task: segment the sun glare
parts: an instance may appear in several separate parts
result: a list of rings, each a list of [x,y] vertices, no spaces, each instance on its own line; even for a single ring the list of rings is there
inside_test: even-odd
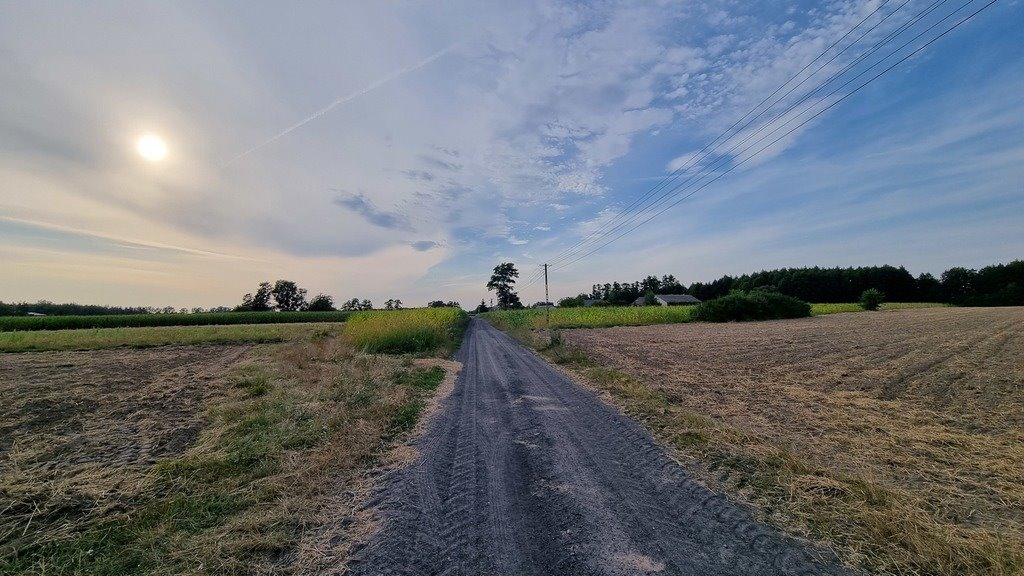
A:
[[[153,135],[144,135],[137,142],[137,149],[139,154],[145,159],[154,162],[164,159],[167,153],[167,148],[165,143],[159,136]]]

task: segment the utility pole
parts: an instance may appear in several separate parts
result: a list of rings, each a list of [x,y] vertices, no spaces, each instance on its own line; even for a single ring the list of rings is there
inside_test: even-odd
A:
[[[544,269],[545,291],[545,299],[546,321],[547,326],[550,327],[550,302],[548,284],[548,264],[543,264]]]

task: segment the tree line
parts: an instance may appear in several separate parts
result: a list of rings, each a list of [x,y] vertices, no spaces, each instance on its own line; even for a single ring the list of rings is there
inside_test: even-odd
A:
[[[856,302],[865,290],[874,289],[881,291],[889,302],[938,302],[972,306],[1024,305],[1024,260],[1016,260],[1010,263],[987,266],[977,270],[960,267],[949,268],[938,279],[926,272],[915,277],[903,267],[885,266],[837,268],[787,268],[762,271],[735,277],[727,275],[710,282],[698,282],[685,286],[672,275],[647,277],[638,281],[594,284],[590,293],[559,300],[559,306],[582,306],[584,300],[596,300],[605,305],[628,305],[647,293],[664,294],[690,294],[701,300],[711,300],[728,294],[732,291],[774,291],[809,302],[826,303]]]
[[[293,281],[281,279],[273,283],[261,282],[255,291],[243,295],[241,303],[233,307],[220,306],[211,308],[131,307],[84,305],[73,303],[59,304],[44,300],[36,302],[5,303],[0,300],[0,316],[23,316],[33,313],[51,316],[88,316],[146,314],[205,313],[279,311],[283,312],[300,311],[334,311],[339,309],[330,295],[320,293],[307,300],[308,291]],[[340,307],[341,311],[362,311],[375,309],[370,299],[353,298],[342,303]],[[383,310],[400,310],[405,307],[401,299],[388,299],[383,306]],[[427,307],[448,307],[461,308],[457,301],[435,300],[428,303]]]

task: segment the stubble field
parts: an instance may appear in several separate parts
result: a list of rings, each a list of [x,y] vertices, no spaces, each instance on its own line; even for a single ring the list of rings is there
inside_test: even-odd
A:
[[[354,335],[335,325],[166,327],[30,332],[33,346],[0,347],[0,559],[1,574],[283,574],[338,570],[351,543],[373,523],[361,506],[375,477],[392,459],[405,457],[402,441],[436,402],[436,391],[450,389],[459,365],[443,359],[460,336],[462,315],[451,311],[433,326],[440,336],[406,330],[406,315],[418,320],[422,311],[369,315]],[[366,353],[397,341],[416,356]]]
[[[588,382],[607,392],[611,400],[644,422],[683,457],[691,459],[712,484],[757,507],[765,519],[841,549],[850,563],[881,572],[951,574],[1018,574],[1023,570],[1024,530],[1024,308],[939,308],[839,315],[797,320],[718,325],[696,324],[562,331],[563,354]]]

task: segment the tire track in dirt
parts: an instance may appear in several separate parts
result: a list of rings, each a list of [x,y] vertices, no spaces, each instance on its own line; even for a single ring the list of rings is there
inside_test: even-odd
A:
[[[457,358],[465,365],[453,392],[419,441],[420,459],[388,479],[377,500],[382,529],[351,558],[349,569],[358,575],[422,574],[699,574],[703,575],[848,574],[828,554],[755,522],[749,513],[697,483],[656,445],[646,431],[555,370],[531,352],[479,319],[472,321]]]

